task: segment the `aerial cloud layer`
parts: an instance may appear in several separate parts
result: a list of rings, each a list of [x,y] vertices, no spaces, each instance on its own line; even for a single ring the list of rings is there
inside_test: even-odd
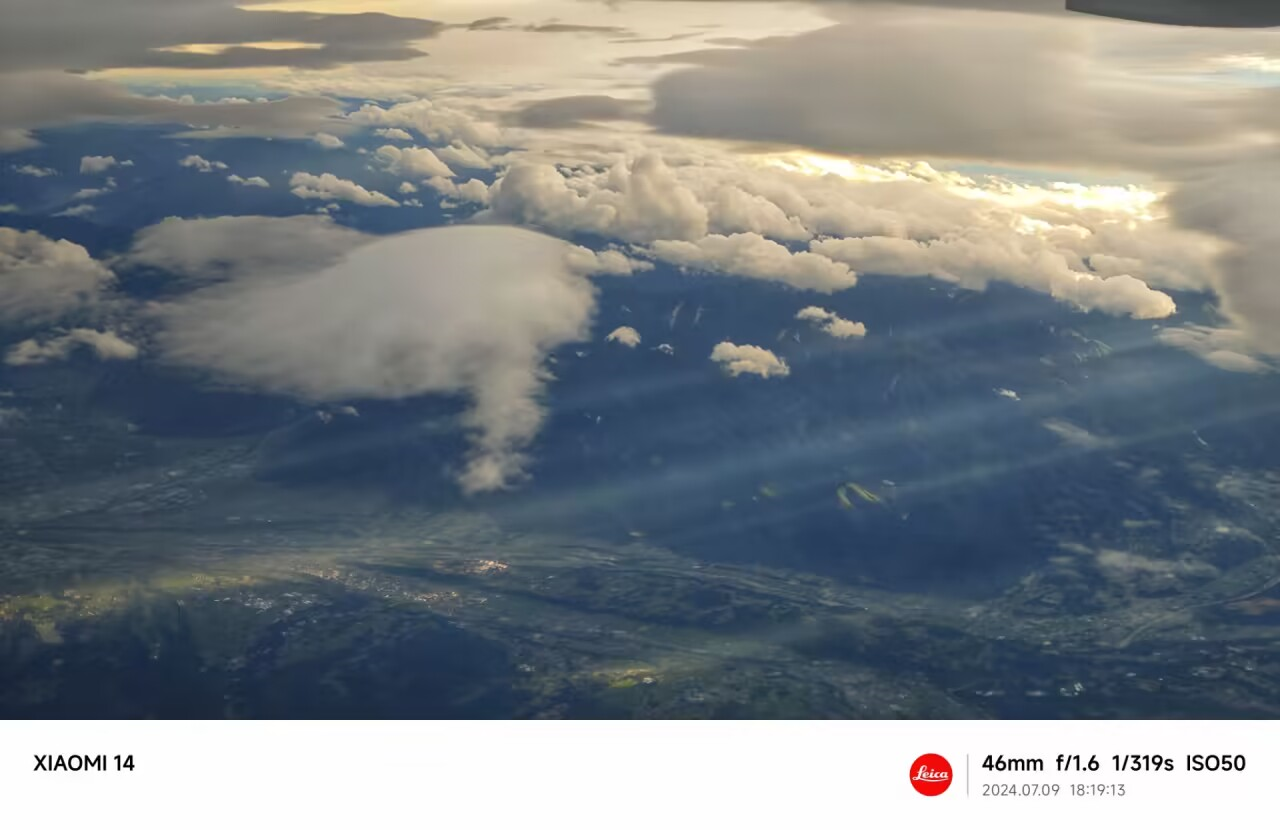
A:
[[[895,0],[877,3],[850,0],[823,4],[836,25],[804,33],[654,59],[674,68],[654,83],[653,123],[673,133],[800,146],[847,156],[977,161],[981,163],[1150,177],[1170,193],[1162,206],[1176,224],[1225,241],[1230,248],[1212,261],[1198,288],[1213,290],[1252,350],[1280,354],[1280,298],[1270,254],[1276,242],[1277,184],[1274,148],[1280,139],[1279,94],[1273,84],[1223,77],[1227,72],[1258,72],[1275,63],[1273,33],[1146,26],[1062,13],[1061,3],[1002,0]],[[966,285],[1026,275],[1035,287],[1081,307],[1152,319],[1174,313],[1173,303],[1140,272],[1161,256],[1099,257],[1096,270],[1039,253],[997,228],[994,234],[952,238],[830,240],[813,249],[865,271],[939,274]],[[1117,242],[1129,229],[1118,225],[1106,232]],[[1008,228],[1035,238],[1033,227]],[[1048,25],[1040,12],[1060,15]]]
[[[519,153],[491,188],[472,180],[479,191],[470,202],[487,196],[491,210],[480,215],[537,227],[564,236],[597,235],[631,242],[635,252],[690,270],[780,282],[800,289],[831,293],[855,286],[858,273],[905,277],[932,276],[978,291],[999,280],[1042,292],[1080,308],[1147,319],[1175,314],[1176,304],[1160,287],[1203,290],[1213,288],[1220,245],[1207,234],[1184,231],[1154,212],[1161,194],[1132,187],[1050,184],[1031,187],[994,176],[974,177],[938,170],[924,162],[836,163],[832,174],[816,166],[823,160],[794,154],[761,159],[714,152],[674,140],[670,156],[606,153],[603,160],[571,166],[525,161]],[[451,196],[461,191],[450,179],[432,179],[431,186]]]

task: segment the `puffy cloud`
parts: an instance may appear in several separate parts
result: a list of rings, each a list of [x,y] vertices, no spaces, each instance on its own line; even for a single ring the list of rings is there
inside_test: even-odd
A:
[[[13,166],[14,171],[22,175],[30,176],[40,178],[56,175],[58,171],[51,167],[41,167],[30,164],[25,164],[20,166]]]
[[[655,167],[667,200],[638,199],[629,188],[633,179],[650,180],[649,172],[637,177],[632,163],[605,152],[602,162],[569,167],[526,161],[520,153],[491,189],[492,216],[568,236],[581,232],[648,244],[647,253],[685,267],[782,281],[803,288],[832,291],[853,285],[856,271],[903,276],[933,275],[979,290],[995,279],[1045,292],[1082,307],[1141,317],[1166,316],[1174,311],[1173,300],[1150,285],[1203,290],[1213,284],[1218,243],[1207,235],[1180,230],[1155,211],[1161,194],[1136,188],[1090,187],[1066,182],[1031,186],[994,176],[976,178],[940,171],[925,163],[883,162],[878,165],[844,162],[840,174],[827,173],[816,157],[796,153],[744,158],[695,148],[676,142]],[[812,241],[807,256],[782,244]],[[455,185],[444,180],[431,183],[449,195]]]
[[[183,279],[194,281],[218,281],[234,278],[276,276],[331,266],[352,250],[371,240],[367,235],[337,225],[327,216],[302,215],[287,217],[251,216],[228,216],[200,219],[167,218],[136,233],[131,249],[116,261],[117,267],[146,267],[167,271]]]
[[[1177,309],[1171,297],[1126,274],[1106,278],[1072,267],[1066,256],[1039,243],[1036,239],[1011,233],[1001,235],[981,234],[953,234],[927,241],[885,237],[847,238],[820,240],[811,243],[811,250],[869,273],[893,276],[932,276],[976,290],[984,288],[990,280],[1000,280],[1041,291],[1086,310],[1096,310],[1143,319],[1170,317]]]
[[[473,147],[497,147],[503,143],[502,132],[495,125],[478,119],[459,109],[425,99],[398,103],[387,109],[375,104],[366,104],[347,117],[354,123],[415,130],[433,144],[449,144],[455,141],[460,141]]]
[[[1094,310],[1115,315],[1127,315],[1136,319],[1158,319],[1172,316],[1176,311],[1176,304],[1169,295],[1152,289],[1140,280],[1128,275],[1099,278],[1089,274],[1072,274],[1071,280],[1051,285],[1051,293],[1055,298],[1075,305],[1084,310]]]
[[[289,183],[293,194],[304,199],[343,200],[366,206],[399,206],[398,202],[378,191],[371,191],[349,180],[342,179],[330,173],[325,173],[318,175],[299,171],[292,176]]]
[[[835,313],[816,306],[809,306],[802,309],[795,315],[796,319],[810,322],[823,331],[832,336],[841,339],[866,337],[867,329],[864,323],[850,321],[841,317]]]
[[[417,192],[418,188],[411,182],[405,181],[400,184],[397,191],[404,194],[411,194]]]
[[[1197,325],[1187,325],[1182,327],[1166,328],[1157,333],[1157,338],[1164,344],[1192,352],[1211,364],[1227,371],[1247,373],[1258,373],[1271,371],[1270,365],[1248,354],[1250,345],[1249,338],[1241,331],[1228,328],[1215,328]]]
[[[573,246],[569,253],[569,259],[571,266],[580,273],[607,276],[630,276],[636,273],[651,270],[654,266],[647,261],[634,259],[615,249],[608,249],[596,251],[580,246]]]
[[[622,326],[615,329],[606,336],[606,342],[616,342],[629,348],[634,348],[641,343],[641,337],[637,330],[628,326]]]
[[[847,265],[834,261],[823,254],[806,251],[795,253],[778,243],[754,233],[740,233],[728,236],[709,235],[695,241],[663,240],[653,243],[648,249],[657,257],[682,267],[782,282],[797,288],[829,293],[851,287],[857,283],[856,275]]]
[[[344,147],[346,143],[340,138],[327,132],[318,132],[312,136],[312,141],[325,149],[338,149]]]
[[[6,364],[13,366],[35,365],[65,359],[79,346],[88,347],[99,360],[132,360],[138,357],[139,349],[111,331],[102,331],[85,328],[75,328],[66,333],[43,340],[28,339],[15,345],[8,350],[5,359]]]
[[[389,140],[412,141],[413,137],[409,132],[401,128],[394,127],[388,128],[378,128],[374,130],[374,134]]]
[[[232,174],[227,177],[227,181],[244,186],[266,188],[270,186],[268,181],[264,178],[259,176],[253,176],[246,178],[240,176],[236,174]]]
[[[156,311],[162,328],[158,340],[164,360],[209,371],[222,380],[317,401],[369,398],[395,399],[430,393],[465,395],[471,402],[463,422],[471,434],[471,448],[458,480],[465,491],[476,492],[509,486],[525,476],[526,449],[539,430],[545,414],[539,400],[548,375],[542,366],[551,348],[587,337],[595,305],[592,283],[569,266],[567,243],[525,230],[487,226],[458,226],[423,230],[369,240],[329,266],[265,280],[252,278],[252,267],[231,269],[246,276],[191,293]],[[247,231],[242,242],[251,250],[277,244],[269,230]],[[214,237],[224,239],[225,228],[216,228]]]
[[[8,322],[52,320],[97,302],[100,294],[114,279],[113,273],[105,266],[92,258],[83,246],[64,240],[53,240],[35,231],[21,231],[0,227],[0,321]]]
[[[92,188],[82,188],[74,193],[71,198],[74,200],[79,200],[90,199],[112,191],[118,186],[115,177],[107,177],[102,187]]]
[[[716,345],[711,354],[711,360],[721,365],[726,373],[735,377],[744,374],[753,374],[762,378],[785,377],[791,373],[787,363],[768,349],[752,345],[737,345],[731,342],[725,341]]]
[[[402,148],[392,145],[385,145],[377,149],[376,156],[385,163],[390,171],[398,175],[418,177],[437,177],[452,178],[454,172],[429,148],[412,147]]]
[[[708,205],[711,228],[718,233],[748,232],[783,240],[809,240],[814,234],[798,216],[790,216],[782,208],[759,193],[752,193],[735,184],[722,184],[703,197]]]
[[[557,233],[593,233],[635,242],[648,242],[661,239],[687,240],[705,236],[708,228],[707,209],[688,188],[681,184],[659,156],[647,153],[629,162],[621,160],[605,171],[572,171],[565,174],[550,164],[520,162],[512,166],[492,187],[490,201],[493,213],[501,219],[538,226]]]
[[[219,161],[214,161],[208,160],[199,155],[192,154],[182,158],[179,162],[180,166],[186,168],[193,168],[202,173],[210,173],[216,170],[224,170],[229,167],[226,163]]]
[[[133,166],[132,160],[119,161],[113,156],[83,156],[80,161],[79,170],[80,174],[95,174],[104,172],[116,166]]]
[[[426,180],[425,184],[442,195],[460,202],[485,205],[489,203],[490,197],[490,187],[482,181],[474,178],[460,184],[451,179],[437,176]]]
[[[923,162],[882,161],[875,164],[789,153],[745,157],[691,147],[689,142],[667,141],[663,160],[679,184],[707,211],[709,232],[717,234],[752,233],[782,242],[801,242],[817,237],[883,237],[924,242],[950,238],[991,239],[993,245],[1062,257],[1073,270],[1107,276],[1129,275],[1153,285],[1198,290],[1211,287],[1221,244],[1208,235],[1176,228],[1160,210],[1161,192],[1132,187],[1088,186],[1066,182],[1030,185],[995,176],[972,177],[938,170]],[[598,168],[558,171],[577,195],[589,197],[609,184]],[[537,222],[541,213],[552,214],[541,223],[554,228],[559,200],[527,201],[524,221]]]
[[[454,143],[437,149],[436,153],[443,162],[460,167],[472,169],[490,169],[494,164],[483,151],[455,141]]]

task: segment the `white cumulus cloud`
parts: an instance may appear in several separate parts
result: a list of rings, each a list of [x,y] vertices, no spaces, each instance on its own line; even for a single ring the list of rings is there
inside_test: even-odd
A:
[[[305,172],[297,172],[290,178],[291,193],[305,199],[341,200],[348,201],[365,206],[399,206],[398,202],[378,191],[371,191],[350,180],[342,179],[330,173],[316,175]]]
[[[609,236],[632,242],[649,242],[662,239],[688,240],[702,237],[708,232],[708,210],[657,155],[647,154],[630,161],[619,161],[606,171],[581,171],[564,173],[551,164],[523,162],[514,165],[500,177],[491,190],[492,212],[501,219],[537,226],[559,234],[588,233]]]
[[[413,137],[409,132],[401,128],[395,127],[379,128],[374,130],[375,134],[381,137],[389,140],[412,141]]]
[[[790,369],[786,362],[768,349],[752,345],[737,345],[727,340],[716,345],[711,354],[711,360],[721,365],[726,373],[735,377],[745,374],[757,375],[762,378],[785,377],[790,374]]]
[[[1145,319],[1169,317],[1177,308],[1170,296],[1129,275],[1103,277],[1075,267],[1063,253],[1046,250],[1036,239],[1015,234],[985,236],[961,232],[925,241],[888,237],[842,238],[818,240],[810,244],[811,250],[866,272],[889,276],[932,276],[978,291],[995,279],[1035,289],[1081,308]]]
[[[67,332],[44,340],[28,339],[10,347],[4,361],[11,366],[35,365],[65,359],[78,347],[88,347],[99,360],[132,360],[138,357],[139,350],[135,345],[126,341],[114,332],[82,328],[75,328]]]
[[[851,268],[824,255],[808,251],[792,252],[783,245],[755,233],[748,232],[729,235],[709,235],[695,241],[661,240],[650,245],[651,252],[660,259],[682,267],[786,283],[794,287],[829,293],[856,285],[857,277]]]
[[[179,165],[186,168],[192,168],[202,173],[210,173],[216,170],[225,170],[228,166],[225,162],[208,160],[199,155],[192,154],[183,158],[179,161]]]
[[[573,246],[569,254],[570,265],[581,273],[605,276],[630,276],[653,268],[652,263],[632,258],[617,249],[607,249],[596,251],[580,246]]]
[[[79,172],[83,174],[93,174],[102,173],[116,166],[132,166],[133,162],[129,160],[118,161],[114,156],[83,156],[80,161]]]
[[[17,174],[40,178],[57,175],[57,170],[51,167],[42,167],[30,164],[19,165],[12,167]]]
[[[641,337],[637,330],[628,326],[622,326],[615,329],[607,335],[606,341],[611,342],[616,342],[629,348],[634,348],[641,343]]]
[[[488,204],[490,200],[490,187],[480,180],[474,178],[460,184],[449,178],[438,176],[425,180],[425,184],[446,198],[462,203],[478,204],[483,205]]]
[[[453,144],[437,149],[436,154],[445,163],[465,168],[478,169],[490,169],[493,165],[487,154],[483,151],[460,142],[454,142]]]
[[[227,181],[244,186],[266,188],[270,186],[268,181],[264,178],[259,176],[253,176],[246,178],[240,176],[236,174],[232,174],[227,177]]]
[[[553,347],[587,338],[596,302],[591,282],[569,265],[567,243],[529,231],[495,226],[457,226],[416,231],[368,240],[324,268],[299,268],[294,274],[261,279],[249,268],[231,268],[239,276],[185,296],[156,311],[162,327],[158,340],[164,360],[208,371],[222,380],[320,402],[366,398],[397,399],[434,392],[464,396],[471,403],[462,421],[471,438],[471,448],[457,479],[465,491],[476,492],[507,487],[525,477],[526,453],[545,417],[540,395],[549,377],[543,363]],[[271,243],[248,241],[256,233],[246,226],[241,243],[258,250]],[[226,228],[212,228],[215,239],[225,239]]]
[[[325,149],[338,149],[345,146],[345,142],[340,138],[329,133],[321,132],[317,132],[312,137],[312,141],[316,144]]]
[[[802,309],[795,315],[796,319],[809,322],[831,336],[842,339],[866,337],[867,329],[864,323],[847,320],[835,313],[817,306],[809,306]]]
[[[412,147],[401,148],[394,145],[384,145],[376,150],[376,156],[387,165],[388,170],[398,175],[423,178],[436,176],[450,178],[455,174],[430,148]]]
[[[447,144],[457,140],[475,147],[493,147],[503,144],[502,132],[494,125],[478,119],[458,108],[426,99],[421,99],[397,104],[386,109],[376,104],[366,104],[348,116],[355,123],[415,130],[432,143]]]
[[[114,275],[106,266],[92,258],[84,247],[66,240],[53,240],[35,231],[21,231],[0,227],[0,321],[10,322],[55,319],[67,313],[95,303],[104,289],[114,280]]]

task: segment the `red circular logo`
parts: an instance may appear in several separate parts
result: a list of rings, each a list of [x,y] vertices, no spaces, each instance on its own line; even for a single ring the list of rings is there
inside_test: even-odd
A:
[[[926,796],[937,796],[946,791],[952,783],[953,776],[952,767],[945,758],[937,754],[925,754],[916,759],[913,763],[911,769],[911,783],[917,792]]]

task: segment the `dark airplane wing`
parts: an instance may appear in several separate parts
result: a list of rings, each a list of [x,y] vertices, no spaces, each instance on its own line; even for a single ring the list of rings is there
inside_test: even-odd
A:
[[[1259,28],[1280,26],[1280,0],[1067,0],[1067,8],[1071,11],[1152,23],[1208,27]]]

